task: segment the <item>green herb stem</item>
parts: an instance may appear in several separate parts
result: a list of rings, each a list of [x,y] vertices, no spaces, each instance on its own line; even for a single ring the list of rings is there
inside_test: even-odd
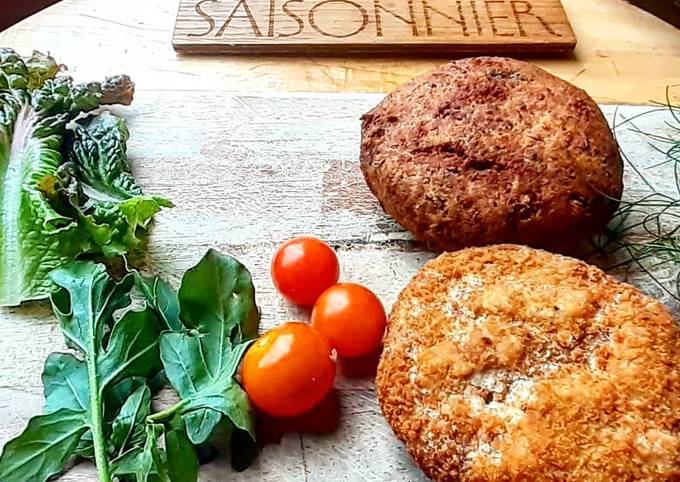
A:
[[[188,399],[184,399],[174,405],[153,414],[146,418],[147,423],[162,423],[168,420],[178,412],[182,410],[189,401]]]
[[[112,482],[105,444],[105,438],[103,428],[102,407],[97,372],[96,356],[92,358],[87,365],[88,375],[90,390],[91,428],[93,436],[93,440],[95,460],[100,482]]]

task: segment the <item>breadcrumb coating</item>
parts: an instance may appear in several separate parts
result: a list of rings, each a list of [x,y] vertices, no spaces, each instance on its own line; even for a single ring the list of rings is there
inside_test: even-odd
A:
[[[435,481],[680,481],[680,329],[669,311],[659,302],[582,261],[517,245],[499,245],[442,254],[423,268],[399,296],[391,314],[376,383],[381,409],[398,437],[421,468]]]

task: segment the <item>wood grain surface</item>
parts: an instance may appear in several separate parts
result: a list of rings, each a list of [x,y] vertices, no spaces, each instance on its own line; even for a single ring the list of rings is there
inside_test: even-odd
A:
[[[286,304],[276,293],[269,277],[269,261],[276,244],[296,234],[311,234],[327,239],[338,251],[342,268],[341,279],[362,283],[374,289],[388,308],[416,271],[435,254],[424,250],[384,214],[363,181],[358,165],[360,124],[359,116],[380,101],[381,95],[302,94],[296,95],[236,95],[195,91],[173,92],[140,91],[131,107],[114,110],[128,119],[131,133],[129,152],[134,172],[146,192],[168,196],[177,206],[160,214],[153,230],[145,268],[177,282],[182,272],[194,263],[211,247],[238,257],[253,273],[264,329],[290,319],[308,319],[308,314]],[[233,473],[224,459],[202,467],[201,481],[311,481],[425,481],[419,470],[414,467],[378,411],[372,379],[351,380],[340,377],[337,383],[342,409],[342,422],[337,432],[329,436],[286,435],[281,444],[267,446],[253,467],[240,474]],[[47,353],[66,349],[60,331],[46,303],[32,303],[16,309],[0,309],[0,446],[21,431],[29,418],[41,411],[43,400],[40,376]],[[670,164],[646,170],[664,158],[647,143],[647,138],[625,126],[616,130],[622,148],[660,190],[670,192],[675,188]],[[667,112],[658,111],[635,120],[637,129],[663,134],[670,131]],[[639,177],[626,168],[624,197],[637,197],[647,191]],[[60,480],[71,482],[96,480],[93,466],[81,463]],[[629,272],[627,279],[653,295],[662,296],[663,292],[643,275]],[[618,110],[619,121],[650,109],[646,107],[623,107]],[[603,109],[610,120],[616,108],[609,106]],[[659,276],[668,280],[675,272],[659,272]],[[675,312],[679,309],[664,298]]]
[[[213,91],[263,92],[267,91],[388,92],[416,75],[426,72],[445,61],[447,57],[423,58],[352,58],[345,56],[331,58],[315,57],[248,56],[229,57],[213,55],[180,55],[172,49],[171,38],[179,0],[65,0],[0,33],[0,44],[28,53],[33,49],[48,50],[69,67],[76,77],[84,81],[96,79],[108,74],[129,73],[140,89],[198,91],[208,96]],[[617,103],[646,103],[664,98],[666,85],[680,84],[680,30],[622,0],[563,0],[563,4],[579,42],[572,56],[567,59],[530,58],[538,65],[586,90],[600,102]]]
[[[316,0],[309,2],[298,0],[181,0],[173,35],[173,45],[177,51],[201,53],[261,54],[274,53],[318,55],[331,54],[390,54],[404,55],[480,53],[488,54],[537,52],[550,53],[571,51],[577,42],[559,0],[391,0]]]

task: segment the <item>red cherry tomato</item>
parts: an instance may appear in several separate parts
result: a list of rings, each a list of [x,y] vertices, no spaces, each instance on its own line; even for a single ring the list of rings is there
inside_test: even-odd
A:
[[[241,374],[244,388],[252,402],[263,412],[278,417],[293,417],[307,412],[324,399],[332,388],[336,371],[336,363],[332,356],[332,349],[326,337],[307,324],[296,322],[289,322],[268,331],[251,346],[244,357]]]
[[[363,286],[352,283],[341,283],[328,288],[319,298],[315,304],[311,316],[312,326],[328,337],[332,347],[336,349],[339,356],[344,357],[357,357],[366,355],[376,350],[380,345],[386,325],[386,315],[382,304],[375,294]]]
[[[274,256],[271,269],[272,278],[275,286],[284,297],[294,304],[305,306],[311,306],[323,291],[337,282],[339,275],[339,266],[336,254],[330,246],[321,240],[310,237],[300,237],[289,240],[279,247]]]

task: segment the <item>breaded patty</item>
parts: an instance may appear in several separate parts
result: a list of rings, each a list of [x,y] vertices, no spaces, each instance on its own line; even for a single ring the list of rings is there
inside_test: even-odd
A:
[[[582,261],[512,244],[445,253],[428,263],[401,293],[391,314],[376,383],[381,409],[395,433],[428,476],[437,481],[680,481],[680,329],[663,304]]]
[[[368,185],[387,213],[417,238],[438,249],[453,250],[463,247],[509,242],[567,250],[573,244],[604,228],[616,208],[622,189],[622,164],[615,141],[599,108],[586,92],[527,62],[497,57],[478,57],[451,62],[405,84],[389,95],[376,107],[362,117],[361,169]]]

